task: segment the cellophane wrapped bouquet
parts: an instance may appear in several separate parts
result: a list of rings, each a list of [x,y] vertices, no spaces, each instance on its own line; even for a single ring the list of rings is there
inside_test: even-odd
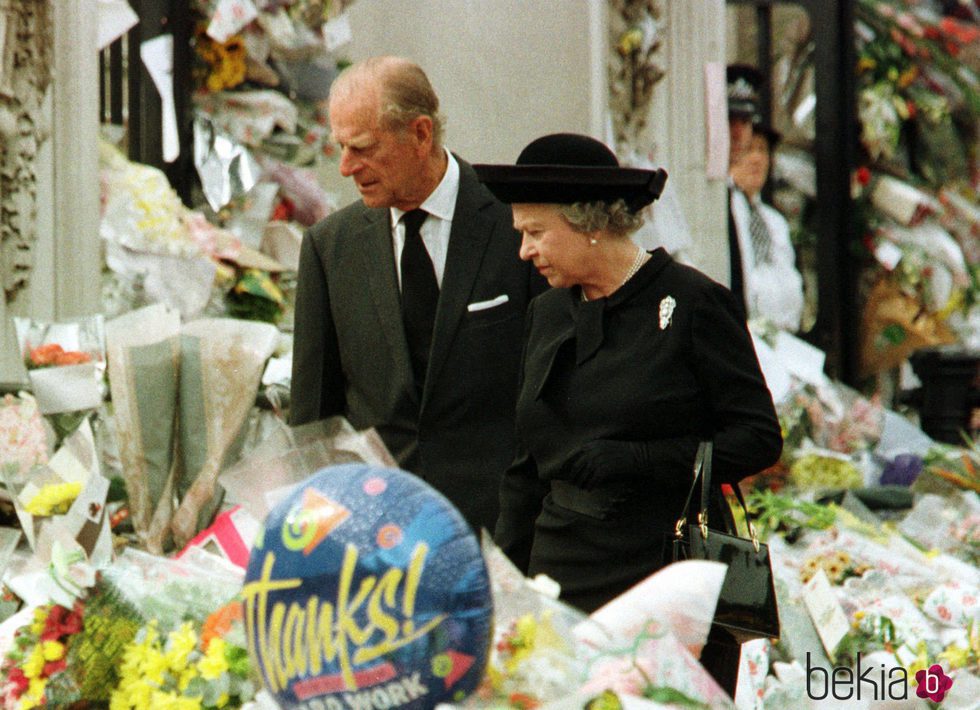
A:
[[[558,586],[545,576],[528,581],[492,543],[484,539],[484,551],[494,591],[495,637],[487,672],[479,689],[459,707],[466,708],[587,708],[595,710],[622,708],[654,708],[669,704],[701,708],[731,708],[733,703],[696,660],[707,636],[724,573],[724,566],[708,562],[683,562],[661,570],[589,616],[558,600]],[[692,579],[700,580],[694,590],[689,583]]]
[[[222,559],[201,551],[177,561],[127,549],[116,561],[98,573],[83,561],[76,561],[74,569],[61,570],[65,589],[87,576],[86,583],[74,584],[75,596],[19,611],[20,625],[0,666],[0,701],[5,709],[22,710],[38,707],[189,708],[238,707],[252,698],[255,686],[250,675],[240,607],[235,598],[241,583],[241,572],[225,564]]]
[[[106,364],[104,320],[100,314],[59,322],[49,322],[28,318],[15,318],[14,322],[18,343],[31,387],[41,413],[46,416],[53,427],[59,443],[69,435],[102,404],[105,391],[104,379]]]

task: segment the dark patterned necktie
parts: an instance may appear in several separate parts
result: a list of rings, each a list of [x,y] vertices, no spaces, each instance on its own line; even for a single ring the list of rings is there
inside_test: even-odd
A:
[[[750,220],[750,231],[752,247],[755,257],[755,263],[767,263],[772,261],[772,242],[768,227],[757,206],[749,202]]]
[[[420,227],[429,214],[424,210],[416,209],[403,214],[402,219],[405,226],[405,241],[400,261],[402,292],[402,316],[417,389],[421,392],[425,377],[439,294],[439,288],[431,259],[420,234]]]

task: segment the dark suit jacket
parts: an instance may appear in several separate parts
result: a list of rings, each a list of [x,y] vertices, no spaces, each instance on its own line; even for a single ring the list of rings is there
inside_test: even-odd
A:
[[[302,243],[296,300],[290,423],[296,425],[335,415],[345,415],[357,430],[375,426],[401,467],[422,477],[449,498],[473,526],[491,529],[497,516],[499,479],[514,455],[514,413],[524,317],[529,300],[547,287],[532,265],[519,260],[520,236],[513,230],[511,209],[495,200],[478,181],[472,168],[459,158],[460,183],[437,312],[427,376],[420,401],[415,390],[402,320],[388,209],[371,209],[357,201],[310,228]],[[506,304],[469,312],[468,305],[507,295]]]

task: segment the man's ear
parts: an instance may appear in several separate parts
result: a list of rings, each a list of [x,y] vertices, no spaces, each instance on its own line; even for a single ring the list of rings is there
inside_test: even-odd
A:
[[[408,130],[419,148],[422,154],[427,154],[432,150],[433,130],[433,122],[430,116],[422,115],[416,117],[409,123]]]

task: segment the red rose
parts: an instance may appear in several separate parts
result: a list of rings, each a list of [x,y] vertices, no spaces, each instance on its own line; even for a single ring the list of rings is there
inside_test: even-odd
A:
[[[15,695],[19,697],[23,693],[27,690],[30,682],[20,667],[12,667],[7,675],[8,679],[15,687]]]
[[[862,186],[866,186],[870,182],[871,176],[871,172],[869,168],[865,166],[860,166],[856,172],[856,179]]]
[[[42,670],[42,676],[48,678],[57,673],[64,671],[67,666],[67,658],[62,658],[62,659],[45,663]]]

